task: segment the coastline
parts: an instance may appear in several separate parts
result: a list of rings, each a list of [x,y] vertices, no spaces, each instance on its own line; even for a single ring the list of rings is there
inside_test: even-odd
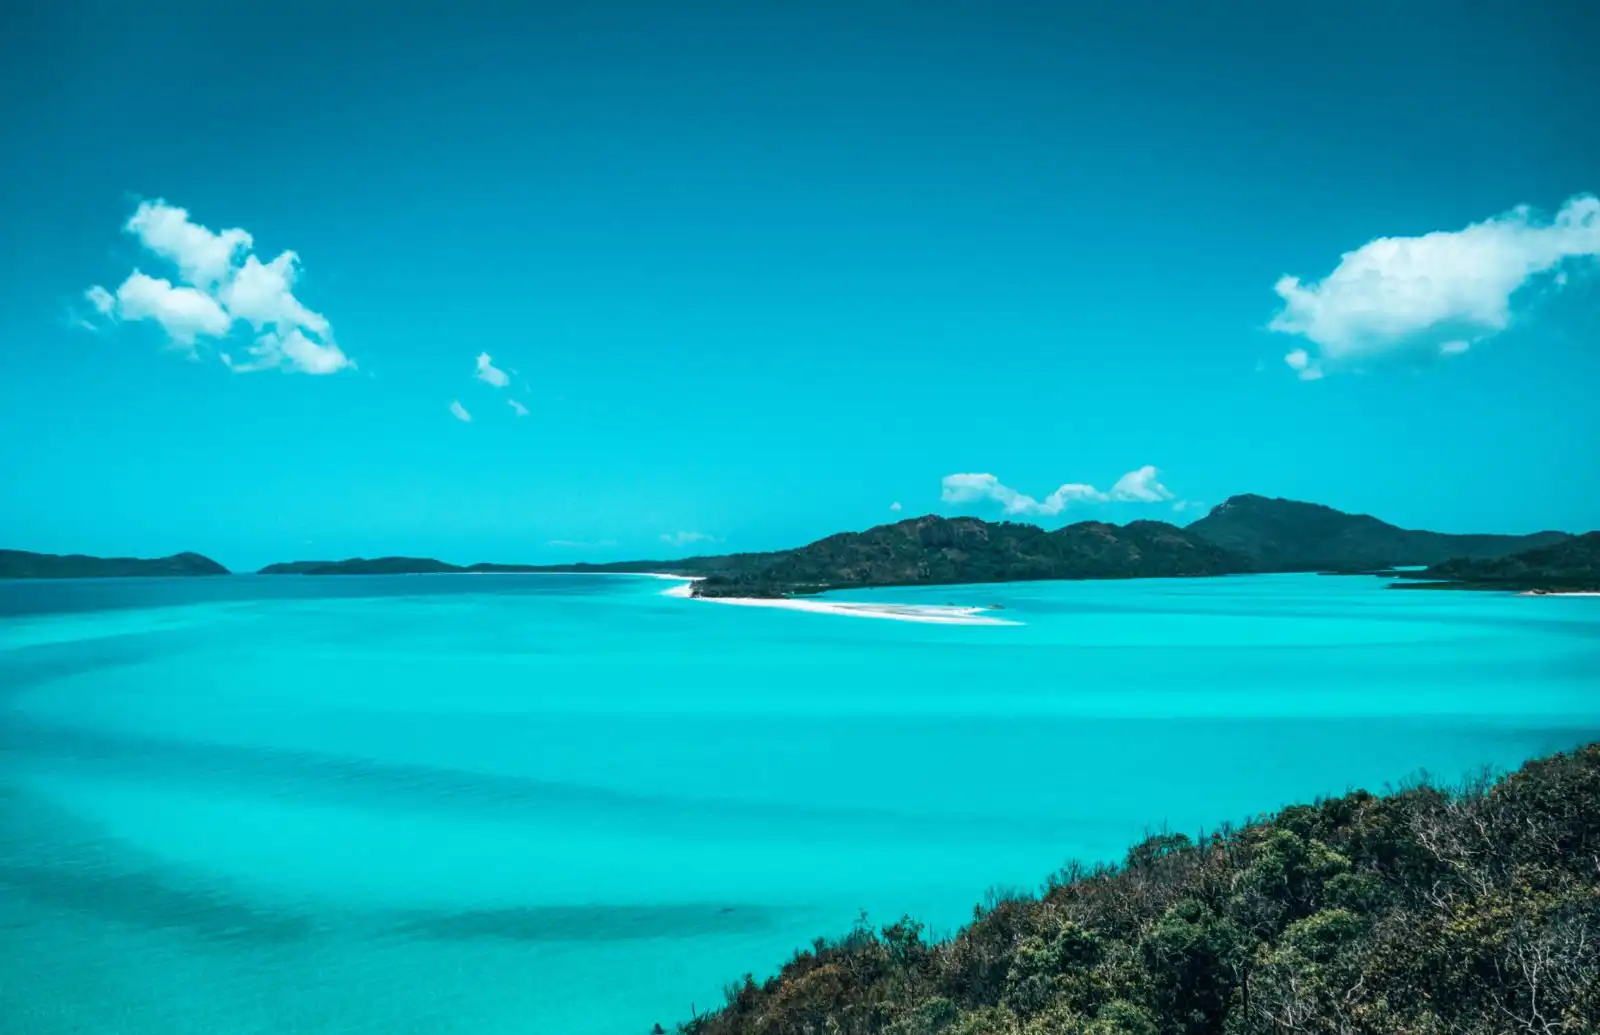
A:
[[[815,613],[946,625],[1021,626],[1021,622],[983,616],[991,609],[979,606],[919,605],[883,603],[860,603],[791,598],[693,597],[693,584],[700,578],[651,573],[639,573],[662,579],[682,579],[681,584],[664,591],[662,595],[683,599],[695,599],[703,602],[751,607],[764,607]]]
[[[1564,591],[1528,590],[1520,593],[1519,596],[1530,596],[1541,597],[1545,596],[1562,597],[1600,597],[1600,591],[1588,590],[1582,590]]]

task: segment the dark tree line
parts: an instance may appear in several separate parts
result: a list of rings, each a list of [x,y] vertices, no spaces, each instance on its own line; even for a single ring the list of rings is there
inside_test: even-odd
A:
[[[1384,797],[1363,792],[1284,810],[1271,818],[1196,839],[1168,833],[1137,844],[1119,866],[1068,867],[1036,897],[1000,897],[977,909],[972,923],[949,941],[930,942],[909,918],[876,930],[863,921],[840,940],[819,940],[764,983],[747,978],[729,988],[726,1007],[678,1026],[685,1035],[1385,1035],[1575,1035],[1600,1032],[1600,744],[1533,762],[1497,781],[1483,778],[1451,792],[1423,784]]]

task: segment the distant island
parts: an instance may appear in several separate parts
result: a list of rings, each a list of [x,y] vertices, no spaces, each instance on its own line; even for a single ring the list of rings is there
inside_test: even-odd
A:
[[[708,574],[694,585],[698,596],[767,597],[858,587],[1001,582],[1061,579],[1111,579],[1151,577],[1193,577],[1245,573],[1252,570],[1249,560],[1174,525],[1140,520],[1121,526],[1100,522],[1080,522],[1049,533],[1034,525],[929,515],[853,533],[840,533],[772,558],[764,557],[731,570]]]
[[[1539,593],[1575,592],[1600,592],[1600,531],[1594,531],[1549,545],[1494,559],[1454,559],[1431,566],[1419,572],[1393,572],[1394,577],[1415,581],[1399,582],[1396,588],[1497,590]]]
[[[61,555],[12,550],[0,550],[0,579],[42,579],[196,576],[228,575],[228,569],[201,554],[187,552],[156,559],[122,558],[106,558],[77,554]]]
[[[326,560],[315,560],[274,563],[263,568],[257,573],[264,575],[383,575],[406,574],[453,574],[481,572],[527,572],[543,570],[536,567],[520,565],[480,564],[461,566],[429,558],[384,557],[372,559],[355,558],[336,561]]]
[[[763,982],[748,974],[727,984],[725,1004],[676,1026],[683,1035],[797,1035],[830,1032],[852,1035],[1337,1035],[1341,1033],[1417,1033],[1582,1035],[1600,1018],[1600,902],[1594,858],[1600,838],[1600,743],[1533,762],[1495,781],[1477,780],[1455,792],[1421,784],[1381,796],[1359,790],[1204,834],[1159,833],[1131,847],[1121,865],[1069,865],[1037,894],[995,894],[954,937],[934,939],[910,917],[875,927],[863,916],[854,929],[834,939],[818,938]]]
[[[396,557],[279,563],[261,570],[270,575],[355,575],[445,573],[666,573],[695,578],[694,595],[706,597],[778,597],[850,588],[1051,580],[1199,577],[1268,572],[1322,571],[1387,573],[1392,566],[1422,566],[1457,560],[1496,560],[1532,548],[1559,546],[1573,537],[1557,531],[1526,535],[1462,535],[1403,529],[1367,515],[1352,515],[1322,505],[1243,494],[1229,499],[1186,528],[1159,521],[1136,521],[1123,525],[1087,520],[1049,532],[1030,524],[927,515],[855,532],[837,533],[796,549],[660,560],[554,565],[475,564],[463,566],[428,558]]]
[[[1322,505],[1249,494],[1230,497],[1186,529],[1219,546],[1245,555],[1259,572],[1329,571],[1336,572],[1366,572],[1406,566],[1427,566],[1457,559],[1494,559],[1532,548],[1553,545],[1571,537],[1565,532],[1547,531],[1526,535],[1456,534],[1404,529],[1368,515],[1347,513]]]

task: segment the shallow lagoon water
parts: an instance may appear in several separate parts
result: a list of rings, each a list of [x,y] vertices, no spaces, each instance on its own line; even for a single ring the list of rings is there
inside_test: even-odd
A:
[[[863,909],[880,922],[910,913],[947,932],[995,885],[1033,888],[1068,859],[1114,859],[1151,828],[1194,830],[1358,785],[1378,790],[1427,772],[1447,780],[1600,737],[1600,600],[1384,590],[1376,579],[1299,576],[934,588],[839,594],[840,599],[1003,605],[1016,627],[943,626],[711,605],[661,596],[663,582],[625,577],[406,576],[0,583],[0,993],[10,1033],[643,1033],[720,1002],[722,986],[750,970],[763,975],[816,935],[843,932]]]

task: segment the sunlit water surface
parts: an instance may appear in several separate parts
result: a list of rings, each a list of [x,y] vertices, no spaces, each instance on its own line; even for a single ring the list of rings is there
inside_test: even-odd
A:
[[[909,912],[948,932],[993,885],[1034,887],[1068,859],[1111,859],[1153,827],[1190,831],[1360,785],[1378,790],[1426,771],[1448,780],[1595,738],[1600,727],[1600,600],[1386,591],[1378,580],[1307,576],[941,588],[841,595],[913,603],[1001,604],[1020,627],[954,627],[721,606],[662,597],[663,582],[625,577],[376,577],[0,583],[0,997],[7,1033],[641,1033],[721,1001],[722,985],[750,970],[764,975],[814,935],[843,932],[862,909],[881,922]]]

